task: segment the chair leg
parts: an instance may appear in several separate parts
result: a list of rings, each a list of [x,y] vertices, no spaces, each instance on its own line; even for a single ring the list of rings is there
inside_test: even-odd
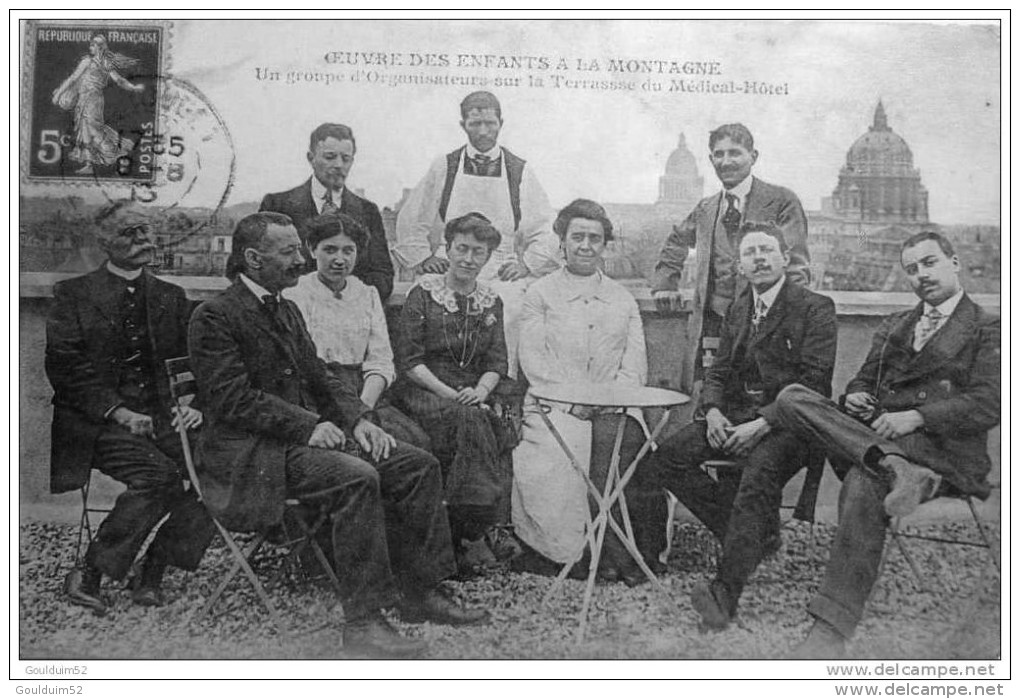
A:
[[[250,553],[246,556],[224,527],[214,517],[213,521],[221,535],[234,557],[235,563],[232,569],[224,578],[213,594],[202,608],[194,616],[189,623],[193,623],[207,614],[239,571],[242,570],[251,583],[256,593],[266,608],[274,624],[282,635],[290,635],[286,627],[260,581],[252,569],[248,559],[255,554],[264,542],[265,538],[261,537],[257,540]]]
[[[1001,570],[999,554],[995,545],[986,527],[978,514],[977,509],[972,498],[967,498],[967,503],[975,523],[982,539],[989,550],[989,554],[997,572],[1001,575]]]
[[[910,553],[898,531],[899,527],[899,518],[893,520],[890,526],[890,532],[894,541],[908,563],[917,581],[919,589],[923,592],[928,592],[929,588],[926,584],[923,576],[911,553]]]

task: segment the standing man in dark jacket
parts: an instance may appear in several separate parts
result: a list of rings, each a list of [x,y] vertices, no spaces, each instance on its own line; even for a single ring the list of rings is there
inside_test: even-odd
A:
[[[351,192],[345,183],[354,162],[356,151],[355,139],[351,128],[343,124],[323,123],[311,133],[307,158],[314,175],[304,183],[288,191],[268,194],[263,198],[259,210],[283,213],[292,219],[303,243],[306,239],[304,225],[312,218],[323,213],[338,211],[357,220],[368,233],[368,242],[364,249],[360,250],[353,274],[362,281],[377,288],[381,302],[386,302],[393,290],[394,271],[382,219],[377,205]],[[304,246],[301,251],[306,261],[306,272],[315,271],[315,264],[310,251]]]
[[[758,157],[753,136],[747,127],[739,123],[720,125],[709,134],[709,155],[711,163],[722,186],[722,190],[700,201],[682,223],[676,226],[667,238],[655,268],[652,290],[658,306],[664,309],[679,309],[682,302],[678,286],[689,253],[693,250],[698,266],[693,272],[695,289],[687,332],[689,340],[682,366],[682,382],[687,390],[693,390],[698,356],[703,336],[715,337],[731,303],[738,297],[747,283],[739,272],[737,251],[738,233],[742,224],[749,222],[770,222],[781,228],[790,259],[785,276],[793,283],[808,286],[810,282],[810,259],[807,244],[807,219],[797,195],[787,188],[768,183],[751,174]]]
[[[426,452],[395,440],[375,424],[372,412],[341,384],[331,381],[294,303],[279,296],[282,289],[294,286],[305,268],[297,231],[285,215],[263,211],[243,218],[236,227],[227,272],[233,284],[218,297],[201,305],[195,312],[189,335],[189,349],[208,423],[198,443],[196,458],[207,505],[226,527],[237,530],[261,529],[281,522],[286,497],[327,504],[332,512],[332,559],[343,590],[345,647],[388,657],[407,657],[423,651],[422,643],[401,637],[379,613],[402,593],[403,619],[459,625],[486,622],[487,612],[462,608],[436,586],[456,571],[438,461]],[[352,439],[364,453],[364,459],[339,451]]]
[[[127,486],[86,551],[83,569],[69,572],[63,588],[70,601],[103,613],[107,605],[100,592],[102,574],[117,580],[125,577],[147,536],[165,515],[170,515],[150,545],[140,575],[134,580],[133,600],[141,605],[156,606],[164,604],[160,583],[167,564],[195,570],[213,534],[212,522],[192,492],[184,491],[183,453],[175,428],[179,419],[190,429],[201,424],[203,415],[192,407],[174,415],[163,360],[185,355],[188,322],[192,307],[181,288],[165,282],[145,271],[155,251],[146,214],[134,204],[119,202],[100,213],[98,241],[109,260],[94,272],[56,284],[47,330],[45,369],[54,390],[54,417],[52,425],[51,490],[57,494],[83,487],[93,467]]]
[[[774,428],[775,398],[786,385],[806,383],[823,395],[830,394],[837,339],[836,315],[833,300],[792,283],[786,274],[789,257],[782,231],[775,224],[745,224],[738,246],[739,270],[748,283],[729,307],[721,329],[721,343],[716,360],[707,372],[696,419],[671,438],[641,468],[673,492],[711,530],[723,545],[715,580],[708,585],[696,585],[692,592],[692,603],[706,628],[724,629],[734,617],[744,585],[764,556],[779,547],[779,511],[784,484],[812,460],[799,436]],[[739,483],[720,474],[719,483],[698,467],[709,459],[736,460],[740,468]]]
[[[816,620],[806,640],[794,651],[795,658],[839,658],[858,624],[877,576],[890,517],[906,516],[921,503],[943,493],[987,498],[991,490],[986,478],[992,466],[987,451],[987,432],[1000,422],[1000,321],[976,305],[964,292],[958,278],[960,263],[949,241],[936,232],[922,232],[908,238],[902,245],[901,264],[920,302],[914,309],[889,316],[877,331],[870,352],[839,405],[807,387],[792,384],[776,399],[775,425],[823,446],[836,469],[848,469],[840,495],[840,518],[823,584],[807,609]]]

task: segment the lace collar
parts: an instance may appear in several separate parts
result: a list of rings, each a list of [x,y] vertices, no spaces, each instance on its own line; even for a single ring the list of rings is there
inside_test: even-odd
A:
[[[456,292],[446,286],[445,274],[423,275],[417,283],[422,289],[429,292],[433,300],[450,312],[455,313],[459,311]],[[498,295],[489,287],[477,281],[475,290],[467,296],[469,313],[476,314],[494,306]]]

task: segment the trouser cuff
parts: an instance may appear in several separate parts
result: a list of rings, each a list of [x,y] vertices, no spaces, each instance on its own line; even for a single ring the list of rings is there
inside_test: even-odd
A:
[[[833,627],[836,631],[846,639],[852,637],[860,620],[860,613],[850,609],[823,594],[817,594],[808,605],[808,613]]]

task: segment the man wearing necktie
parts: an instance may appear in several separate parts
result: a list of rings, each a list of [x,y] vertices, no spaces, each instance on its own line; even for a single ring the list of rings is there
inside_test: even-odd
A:
[[[920,232],[904,241],[901,252],[901,265],[920,303],[913,309],[888,316],[877,332],[865,361],[838,404],[802,385],[789,386],[777,397],[774,426],[823,447],[834,467],[846,473],[840,496],[840,518],[824,580],[808,609],[816,620],[807,638],[794,652],[794,658],[842,658],[847,640],[853,635],[878,574],[889,518],[907,515],[921,503],[942,493],[987,498],[991,490],[987,478],[992,465],[987,452],[988,431],[1000,422],[1000,320],[977,306],[962,289],[958,276],[960,264],[949,241],[936,232]]]
[[[346,185],[356,154],[356,143],[352,129],[344,124],[324,123],[315,129],[310,136],[307,158],[313,172],[312,177],[304,183],[288,191],[268,194],[263,198],[259,210],[282,213],[291,218],[303,242],[306,238],[305,227],[309,220],[321,214],[338,211],[358,220],[369,234],[365,249],[359,251],[353,275],[378,290],[381,301],[386,302],[393,289],[394,270],[380,212],[376,204],[353,193]],[[306,272],[315,271],[315,263],[310,251],[306,247],[301,249],[306,261]]]
[[[697,418],[659,446],[658,451],[639,466],[637,478],[647,486],[657,483],[667,488],[712,531],[723,546],[714,580],[694,587],[691,600],[704,628],[721,630],[733,620],[744,585],[762,559],[780,547],[779,512],[783,487],[798,471],[816,458],[798,437],[785,430],[773,429],[776,396],[789,384],[805,383],[824,395],[829,395],[836,350],[836,314],[832,300],[791,282],[786,272],[790,260],[782,230],[775,224],[745,224],[737,235],[738,270],[747,283],[729,308],[721,326],[719,351],[707,374],[697,407]],[[720,469],[715,479],[699,467],[704,461],[720,459],[737,462],[737,471]]]
[[[377,425],[375,415],[344,383],[333,379],[320,359],[296,304],[279,296],[283,289],[295,286],[304,269],[300,238],[290,220],[280,213],[262,212],[244,217],[236,226],[227,273],[233,285],[195,311],[189,334],[189,351],[207,422],[196,448],[196,462],[207,506],[229,530],[257,532],[281,523],[286,497],[327,505],[331,512],[332,560],[343,591],[345,648],[387,657],[408,657],[422,652],[423,643],[402,637],[381,614],[380,609],[399,603],[405,622],[429,621],[454,625],[485,623],[488,612],[467,609],[446,596],[437,584],[456,571],[439,464],[429,453],[395,440]],[[362,459],[341,450],[352,439],[365,455]]]
[[[165,515],[170,515],[149,546],[139,575],[132,580],[132,599],[137,605],[160,606],[165,602],[160,586],[167,565],[195,570],[213,534],[213,524],[192,491],[184,490],[184,461],[176,425],[180,419],[190,429],[202,424],[202,412],[190,407],[175,415],[163,361],[187,353],[186,338],[192,306],[179,286],[165,282],[145,270],[155,252],[148,213],[131,202],[117,202],[100,213],[97,242],[109,260],[96,271],[55,284],[52,310],[47,322],[46,371],[54,390],[54,414],[52,427],[51,490],[57,494],[84,486],[92,467],[126,485],[86,551],[82,568],[67,574],[63,589],[69,600],[103,615],[108,605],[101,592],[102,575],[118,581],[126,576],[147,537]]]
[[[493,253],[478,278],[496,291],[503,301],[510,378],[516,377],[519,315],[525,289],[536,279],[558,269],[561,263],[560,242],[552,230],[554,215],[546,194],[535,175],[533,166],[497,143],[503,123],[500,103],[492,93],[479,91],[469,94],[460,105],[461,127],[469,139],[466,145],[436,159],[400,209],[397,220],[397,242],[392,250],[403,265],[419,274],[444,274],[449,264],[443,239],[445,223],[472,212],[483,214],[501,234],[501,244]]]
[[[808,286],[810,282],[809,255],[807,245],[807,220],[798,197],[788,189],[768,183],[750,174],[758,156],[752,133],[741,123],[721,125],[709,134],[709,155],[711,163],[723,187],[721,191],[700,201],[682,223],[674,227],[665,242],[655,269],[652,285],[653,296],[661,310],[679,310],[684,302],[679,287],[686,260],[692,248],[699,266],[692,273],[694,285],[693,305],[686,332],[690,341],[684,352],[682,384],[689,391],[694,388],[702,336],[718,336],[720,324],[733,300],[739,296],[747,282],[738,272],[737,234],[742,223],[774,223],[780,228],[788,245],[789,263],[786,274],[791,283]]]

